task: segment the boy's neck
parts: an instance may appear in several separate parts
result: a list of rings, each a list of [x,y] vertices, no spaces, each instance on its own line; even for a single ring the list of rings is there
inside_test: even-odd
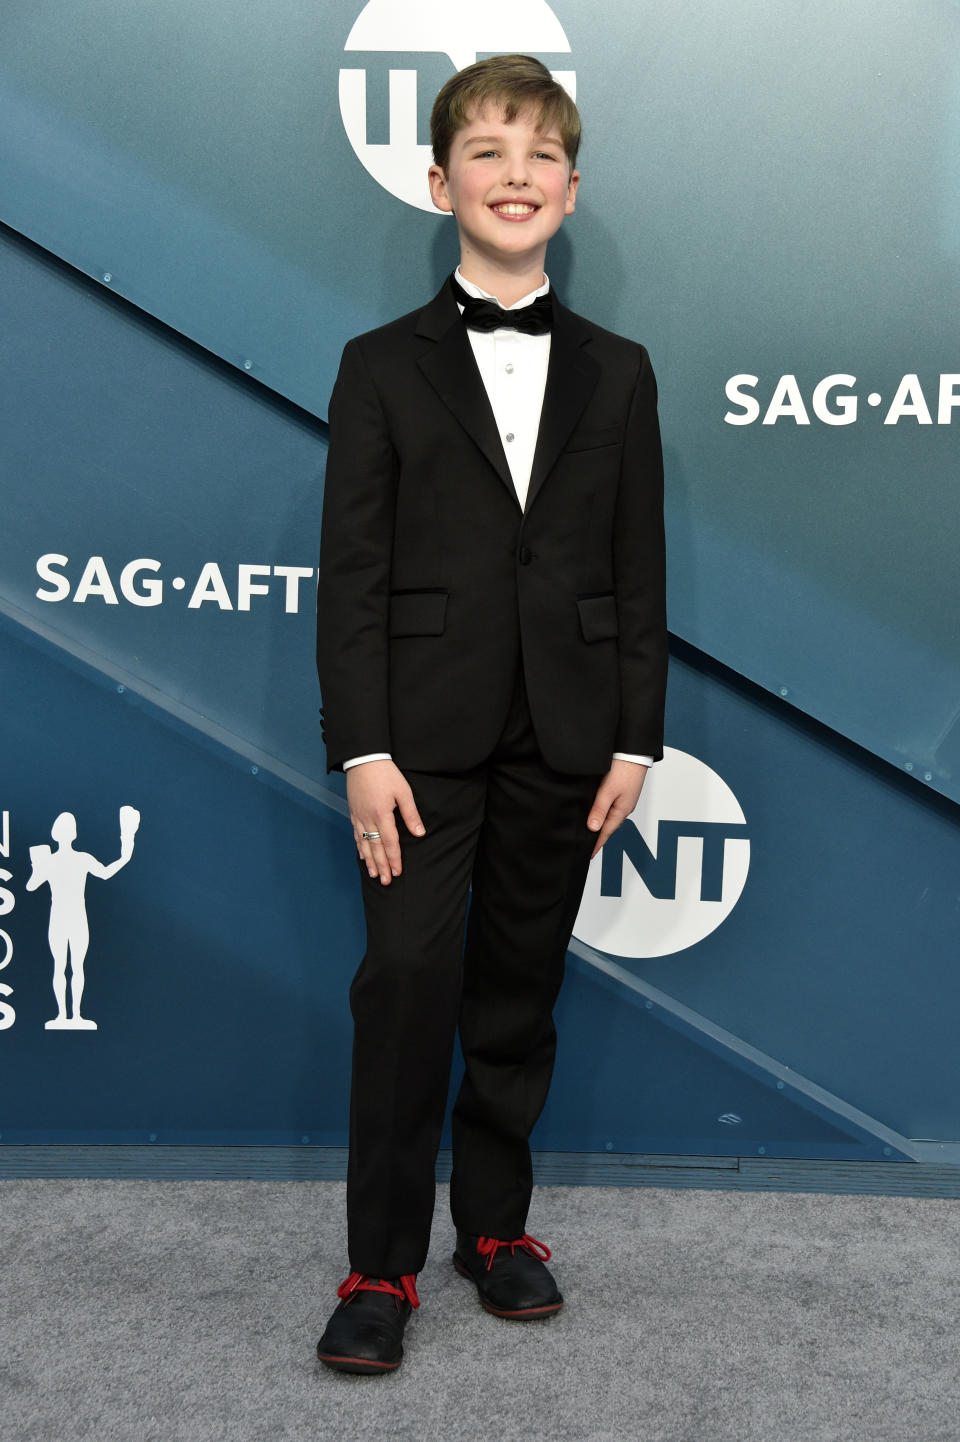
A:
[[[460,273],[464,278],[496,298],[502,306],[508,308],[543,285],[545,280],[542,258],[534,264],[527,264],[514,270],[508,267],[491,263],[483,257],[472,254],[467,256],[461,255],[459,267]]]

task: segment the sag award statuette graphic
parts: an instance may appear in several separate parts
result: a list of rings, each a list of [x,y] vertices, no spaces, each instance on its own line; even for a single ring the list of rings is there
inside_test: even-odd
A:
[[[69,812],[61,813],[52,824],[51,835],[58,848],[40,845],[30,847],[32,870],[25,887],[29,892],[46,883],[50,886],[51,906],[48,939],[54,963],[53,986],[58,1015],[44,1024],[47,1030],[97,1030],[97,1023],[81,1016],[81,1003],[84,986],[84,964],[89,942],[89,929],[86,911],[85,890],[88,875],[107,881],[128,863],[133,854],[135,837],[140,821],[140,811],[126,804],[119,809],[121,849],[119,858],[110,864],[102,863],[88,853],[73,849],[78,832],[75,817]],[[68,1016],[66,1005],[67,966],[69,958],[71,972],[71,1008]]]

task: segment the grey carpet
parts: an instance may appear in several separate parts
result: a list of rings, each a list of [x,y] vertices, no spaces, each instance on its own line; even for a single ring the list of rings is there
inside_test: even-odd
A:
[[[540,1324],[506,1323],[488,1316],[448,1262],[454,1236],[440,1201],[430,1261],[419,1282],[423,1305],[409,1326],[404,1367],[392,1378],[351,1378],[318,1367],[312,1353],[344,1271],[341,1183],[21,1180],[0,1183],[0,1432],[6,1442],[154,1442],[252,1442],[296,1439],[539,1442],[938,1442],[959,1437],[956,1339],[960,1330],[960,1204],[950,1200],[690,1191],[539,1188],[530,1230],[550,1243],[568,1304],[561,1316]]]

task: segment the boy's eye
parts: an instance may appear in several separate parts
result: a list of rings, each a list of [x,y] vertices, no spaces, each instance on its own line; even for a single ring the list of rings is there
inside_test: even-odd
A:
[[[532,153],[532,158],[539,160],[544,160],[552,162],[557,162],[559,158],[557,154],[552,152],[538,150]],[[476,152],[474,158],[478,159],[491,158],[497,158],[501,153],[494,148],[489,148],[480,152]]]

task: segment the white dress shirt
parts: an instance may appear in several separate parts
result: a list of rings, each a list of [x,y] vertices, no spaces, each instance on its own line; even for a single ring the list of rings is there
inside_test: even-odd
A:
[[[493,413],[521,509],[525,506],[542,411],[550,352],[551,334],[532,335],[507,328],[486,332],[468,330],[467,334]],[[500,303],[498,299],[464,277],[458,267],[455,278],[470,296]],[[545,276],[542,285],[504,310],[522,309],[550,291],[549,279]],[[344,761],[343,770],[373,760],[392,759],[389,753],[373,753]],[[614,753],[614,758],[648,766],[654,763],[649,756]]]
[[[544,398],[551,343],[551,334],[531,335],[505,327],[488,333],[468,329],[467,334],[494,416],[520,506],[525,507]],[[549,291],[549,280],[545,277],[544,284],[506,309],[517,310],[524,308]],[[455,276],[465,291],[476,299],[498,300],[463,277],[458,269]]]

